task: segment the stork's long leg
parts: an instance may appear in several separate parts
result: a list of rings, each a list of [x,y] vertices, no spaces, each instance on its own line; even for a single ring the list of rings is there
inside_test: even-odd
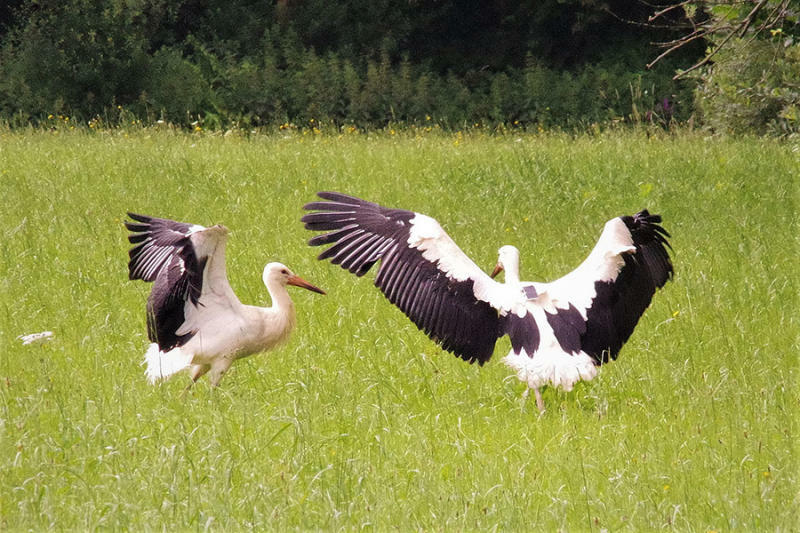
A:
[[[198,379],[204,375],[210,370],[211,366],[206,364],[197,364],[191,366],[190,374],[192,381],[187,386],[183,392],[187,392],[195,384]]]
[[[192,365],[190,370],[191,382],[186,386],[181,395],[182,399],[186,395],[199,378],[206,374],[210,369],[210,365],[196,364],[197,365]]]
[[[213,362],[214,363],[209,376],[209,380],[212,387],[217,387],[224,375],[230,367],[234,359],[230,356],[225,356]]]
[[[540,413],[544,413],[545,409],[541,393],[539,388],[533,388],[535,395],[537,407]],[[532,387],[527,387],[523,393],[522,398],[524,401],[528,398],[531,388]]]
[[[539,409],[540,413],[544,413],[545,409],[541,393],[539,389],[540,388],[535,388],[534,391],[536,399],[537,408]]]

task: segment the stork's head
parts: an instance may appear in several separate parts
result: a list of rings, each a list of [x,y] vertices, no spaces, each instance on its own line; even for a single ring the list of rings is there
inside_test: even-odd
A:
[[[290,285],[301,287],[320,294],[326,294],[323,290],[306,281],[292,272],[289,268],[282,264],[277,262],[272,262],[265,266],[263,274],[263,280],[265,285],[269,286],[277,283],[283,286]]]
[[[498,251],[498,261],[491,275],[492,278],[496,277],[501,271],[506,271],[506,282],[513,281],[519,281],[519,265],[520,257],[519,250],[515,247],[511,245],[503,245]]]

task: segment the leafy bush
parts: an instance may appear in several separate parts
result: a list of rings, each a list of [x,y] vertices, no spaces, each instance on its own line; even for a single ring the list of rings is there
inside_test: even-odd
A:
[[[698,76],[701,81],[696,90],[696,107],[705,126],[716,132],[739,133],[800,133],[800,44],[793,44],[791,40],[775,39],[771,41],[748,39],[737,39],[720,51],[714,64],[706,69]]]
[[[47,8],[32,9],[25,24],[9,34],[0,53],[0,110],[7,114],[9,110],[20,111],[32,115],[47,113],[72,113],[79,111],[88,116],[100,113],[116,101],[130,101],[138,97],[148,68],[147,33],[133,11],[124,9],[121,2],[99,3],[84,1],[70,2],[48,2]]]
[[[150,112],[175,124],[182,124],[190,117],[203,111],[210,112],[216,110],[212,104],[213,94],[199,67],[195,64],[183,58],[181,53],[173,49],[165,48],[155,53],[151,59],[147,79],[143,84],[140,100]]]

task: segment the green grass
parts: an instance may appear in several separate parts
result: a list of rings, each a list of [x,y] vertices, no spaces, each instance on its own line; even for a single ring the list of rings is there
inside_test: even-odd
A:
[[[674,137],[624,133],[584,136],[391,135],[222,137],[145,131],[0,133],[0,530],[166,529],[583,530],[794,530],[798,520],[797,411],[798,330],[797,297],[799,146],[767,140],[716,140],[689,133]],[[539,418],[534,402],[520,400],[524,387],[500,361],[510,344],[502,338],[492,361],[480,369],[439,350],[372,286],[373,272],[362,280],[317,259],[299,220],[302,205],[327,188],[434,215],[474,261],[490,270],[500,244],[516,244],[523,252],[523,279],[548,280],[568,272],[588,254],[606,219],[646,207],[662,214],[673,241],[676,278],[655,299],[617,361],[570,393],[546,390],[547,413]],[[201,224],[225,223],[232,231],[227,262],[232,285],[244,303],[268,303],[260,275],[266,261],[280,260],[329,293],[325,297],[293,289],[299,324],[291,342],[279,350],[237,362],[216,391],[203,382],[182,398],[185,374],[153,388],[146,383],[140,363],[146,346],[144,304],[149,286],[127,280],[126,209]],[[52,329],[52,342],[23,346],[17,335]]]

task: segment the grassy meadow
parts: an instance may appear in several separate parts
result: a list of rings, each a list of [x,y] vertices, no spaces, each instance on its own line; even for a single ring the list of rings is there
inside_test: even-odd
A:
[[[797,528],[800,479],[797,460],[798,362],[798,218],[800,147],[795,143],[755,139],[719,140],[688,132],[676,136],[621,132],[595,135],[444,133],[218,135],[149,130],[61,131],[0,132],[0,530],[362,530],[600,531],[677,529],[683,531],[789,531]],[[546,389],[547,412],[540,417],[533,401],[520,398],[525,388],[500,361],[510,344],[501,338],[489,364],[471,366],[436,347],[373,287],[374,271],[359,279],[317,258],[299,218],[317,190],[336,190],[434,216],[475,262],[491,270],[500,244],[515,244],[523,251],[522,278],[548,280],[570,271],[589,253],[606,219],[645,208],[661,214],[672,238],[676,276],[655,298],[618,360],[570,393]],[[155,387],[147,385],[140,362],[147,345],[144,305],[150,286],[127,280],[128,245],[123,224],[127,210],[206,225],[223,222],[230,230],[227,273],[242,302],[269,305],[261,274],[264,263],[278,259],[329,293],[326,297],[292,288],[299,324],[289,345],[236,363],[216,391],[204,380],[184,396],[185,373]],[[48,330],[55,333],[51,341],[24,345],[18,336]]]

